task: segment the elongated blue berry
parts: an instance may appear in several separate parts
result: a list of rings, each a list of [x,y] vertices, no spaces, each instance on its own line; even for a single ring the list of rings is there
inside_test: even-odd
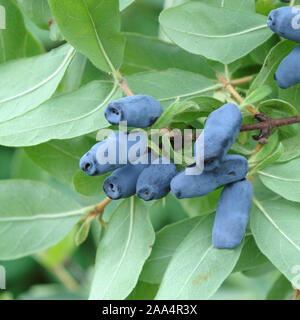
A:
[[[177,173],[176,166],[172,163],[163,163],[167,159],[159,158],[152,164],[147,168],[143,170],[138,179],[136,187],[136,192],[138,197],[146,201],[163,198],[170,192],[170,183],[172,179]]]
[[[299,83],[300,83],[300,46],[299,46],[292,50],[292,52],[287,56],[286,56],[280,64],[276,72],[274,77],[279,87],[283,89],[286,89]]]
[[[103,185],[103,189],[107,196],[112,199],[115,200],[123,198],[128,198],[136,193],[136,186],[137,180],[142,171],[146,168],[151,164],[151,157],[148,153],[145,157],[145,163],[142,163],[144,159],[141,159],[141,163],[127,165],[124,167],[117,169],[104,181]]]
[[[267,23],[269,27],[272,31],[276,33],[280,36],[293,41],[300,43],[300,10],[294,7],[285,6],[271,11],[269,15]]]
[[[144,128],[153,125],[162,113],[163,111],[161,104],[154,98],[150,96],[146,95],[136,95],[123,98],[110,103],[107,107],[105,111],[105,116],[108,122],[114,125],[118,124],[122,121],[127,121],[127,126]]]
[[[252,205],[253,191],[252,186],[248,180],[244,179],[244,180],[229,184],[223,189],[218,203],[212,236],[212,240],[214,247],[221,249],[232,249],[239,246],[244,236],[249,217],[250,210]]]
[[[227,155],[221,163],[219,167],[214,170],[210,171],[204,170],[201,174],[197,175],[188,175],[186,169],[182,171],[176,176],[172,179],[171,184],[171,189],[175,196],[180,199],[185,198],[191,198],[203,196],[209,193],[219,187],[226,184],[243,179],[246,175],[248,171],[248,163],[247,159],[242,156],[238,155]]]
[[[80,160],[80,168],[88,175],[92,176],[104,174],[129,164],[135,161],[147,151],[147,141],[140,136],[139,132],[114,132],[105,140],[94,145]],[[136,150],[132,147],[139,143],[140,148]]]
[[[204,162],[205,170],[213,170],[220,165],[220,163],[236,139],[239,133],[242,122],[242,115],[240,111],[236,105],[232,103],[229,103],[224,105],[218,109],[212,112],[208,117],[205,124],[204,130],[201,135],[204,135]],[[197,149],[197,143],[200,143],[202,137],[199,137],[196,142],[194,146],[194,153],[196,158],[200,156]]]

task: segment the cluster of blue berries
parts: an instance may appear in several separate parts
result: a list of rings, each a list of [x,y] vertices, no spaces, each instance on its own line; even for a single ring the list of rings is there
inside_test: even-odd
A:
[[[286,39],[291,40],[295,42],[300,43],[300,9],[293,7],[285,6],[272,11],[270,12],[268,19],[268,24],[269,28],[280,36]],[[277,83],[280,88],[285,89],[289,88],[300,83],[300,46],[297,46],[288,56],[283,59],[276,72],[274,77]],[[291,2],[289,1],[282,1],[285,2]]]
[[[236,105],[232,103],[228,103],[211,113],[207,118],[202,135],[198,139],[204,140],[204,171],[199,175],[188,175],[185,169],[172,179],[171,184],[171,189],[175,196],[180,199],[185,198],[190,198],[203,196],[220,187],[225,185],[220,197],[217,208],[213,231],[213,245],[217,248],[235,248],[240,244],[244,236],[252,203],[253,193],[252,186],[249,181],[245,178],[248,172],[248,163],[247,159],[239,155],[227,155],[227,153],[237,137],[242,123],[242,114]],[[199,157],[196,151],[194,150],[195,158]]]
[[[140,198],[146,201],[164,198],[171,190],[178,199],[204,196],[217,188],[226,185],[219,200],[213,231],[213,243],[216,248],[234,248],[240,244],[243,238],[247,224],[253,196],[252,186],[245,178],[248,171],[248,164],[247,159],[239,155],[226,155],[239,134],[242,121],[241,112],[235,104],[228,103],[211,113],[207,119],[203,132],[196,142],[194,148],[195,160],[201,156],[204,162],[204,169],[202,173],[190,175],[184,170],[178,173],[176,166],[168,159],[155,157],[153,153],[148,151],[147,146],[138,152],[133,154],[127,151],[137,143],[134,137],[134,130],[127,132],[119,131],[112,134],[107,138],[93,146],[80,160],[80,168],[86,173],[91,176],[104,174],[113,171],[111,175],[103,182],[103,189],[109,198],[116,199],[127,198],[136,194]],[[148,127],[155,123],[164,110],[158,101],[152,97],[145,95],[137,95],[119,99],[109,104],[105,111],[105,116],[109,123],[115,125],[125,121],[129,127]],[[110,152],[115,153],[115,160],[114,164],[105,161]],[[204,141],[204,150],[202,155],[196,146],[199,141]],[[195,163],[191,168],[199,168]],[[124,140],[125,149],[121,152]],[[113,145],[113,150],[109,148]]]
[[[146,144],[142,144],[143,148],[136,153],[130,154],[129,151],[137,142],[138,138],[134,140],[134,131],[126,132],[119,131],[112,134],[108,138],[92,147],[80,160],[80,168],[89,175],[99,175],[114,171],[104,182],[103,188],[108,197],[115,200],[129,197],[136,194],[140,198],[146,201],[164,198],[170,191],[170,183],[172,179],[177,173],[177,169],[174,163],[164,158],[156,158],[148,149]],[[136,95],[131,97],[122,98],[109,104],[105,111],[105,116],[109,123],[116,125],[126,121],[128,127],[138,127],[143,128],[151,126],[159,118],[163,111],[161,104],[153,97],[146,95]],[[115,153],[114,165],[100,158],[104,156],[110,152]],[[126,146],[124,151],[120,153],[122,140]],[[108,149],[100,152],[102,147]],[[109,150],[109,146],[113,146],[113,150]]]

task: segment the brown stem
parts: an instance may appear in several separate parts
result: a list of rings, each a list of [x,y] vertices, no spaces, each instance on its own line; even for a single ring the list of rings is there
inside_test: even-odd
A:
[[[108,198],[106,198],[101,202],[95,206],[95,210],[99,213],[103,213],[103,212],[105,208],[112,200],[113,199],[111,199],[107,197]]]
[[[297,289],[295,289],[294,293],[293,300],[297,300],[298,299],[300,295],[300,291]]]
[[[274,129],[274,128],[292,124],[299,123],[300,121],[300,116],[296,116],[292,117],[282,118],[274,119],[270,119],[270,121],[264,121],[257,123],[243,125],[240,130],[241,132],[246,131],[261,130],[271,128],[269,129]]]
[[[122,89],[127,96],[132,96],[134,95],[130,88],[129,87],[126,81],[123,77],[121,73],[119,72],[118,71],[118,76],[120,79],[119,84]]]
[[[216,76],[219,81],[240,103],[243,103],[244,101],[244,100],[240,95],[229,82],[227,82],[226,78],[222,76],[217,74]]]
[[[235,97],[238,102],[243,103],[244,101],[243,97],[236,91],[232,84],[232,83],[227,82],[226,78],[222,76],[217,74],[216,76],[220,83]],[[260,113],[252,106],[248,106],[247,109],[251,114],[255,114],[253,115]]]
[[[255,75],[250,75],[252,76],[247,76],[242,78],[231,80],[231,82],[230,82],[232,86],[237,86],[249,83],[250,82],[251,82]]]

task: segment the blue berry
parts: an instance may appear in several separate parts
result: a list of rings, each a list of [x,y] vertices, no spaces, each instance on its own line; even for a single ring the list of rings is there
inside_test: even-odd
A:
[[[239,246],[244,236],[249,217],[250,210],[252,205],[253,191],[252,186],[248,180],[244,179],[244,180],[226,185],[222,192],[218,203],[212,236],[212,241],[215,248],[224,249],[232,249]]]
[[[223,185],[237,181],[243,179],[246,175],[248,171],[248,163],[247,159],[242,156],[238,155],[227,155],[221,163],[219,167],[214,170],[210,171],[204,170],[201,174],[195,175],[186,175],[186,169],[182,171],[176,176],[172,179],[171,184],[171,189],[175,196],[180,199],[185,198],[191,198],[203,196],[211,192],[217,188]]]
[[[105,111],[105,116],[108,122],[114,125],[120,124],[120,121],[127,121],[127,125],[131,127],[138,127],[142,128],[152,126],[164,111],[160,103],[154,98],[150,96],[146,95],[136,95],[123,98],[110,103],[107,107]]]
[[[145,155],[146,161],[144,165],[141,158],[141,163],[127,165],[124,167],[117,169],[104,181],[103,185],[103,189],[107,196],[112,199],[115,200],[123,198],[128,198],[136,193],[136,186],[137,180],[142,171],[150,165],[151,161],[151,154]]]
[[[274,77],[279,87],[283,89],[286,89],[299,83],[300,83],[300,46],[299,46],[292,50],[292,51],[289,55],[285,57],[279,66],[276,72]]]
[[[227,153],[231,146],[234,142],[239,134],[242,121],[242,115],[240,111],[236,105],[232,103],[227,103],[218,109],[212,112],[208,117],[205,124],[204,129],[201,135],[204,135],[204,162],[205,170],[213,170],[219,166],[223,158]],[[194,153],[196,158],[202,155],[197,154],[197,150],[196,145],[201,141],[199,136],[194,146]]]
[[[170,192],[170,183],[172,179],[177,173],[176,166],[172,163],[164,163],[165,159],[159,158],[152,164],[147,168],[143,170],[138,179],[136,187],[136,192],[138,197],[146,201],[163,198]]]
[[[101,175],[119,168],[124,166],[135,161],[146,152],[147,148],[147,143],[141,143],[141,149],[135,153],[130,150],[140,140],[140,136],[135,134],[134,132],[115,132],[103,141],[96,144],[81,158],[79,166],[86,174],[92,176]]]
[[[271,11],[269,15],[267,23],[269,27],[272,31],[276,33],[280,36],[293,41],[300,43],[300,10],[294,7],[285,6]]]

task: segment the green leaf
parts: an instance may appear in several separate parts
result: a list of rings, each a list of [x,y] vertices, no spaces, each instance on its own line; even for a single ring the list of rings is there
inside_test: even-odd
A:
[[[299,235],[300,223],[299,215],[300,205],[295,203],[289,202],[283,199],[279,199],[277,200],[269,200],[260,202],[256,200],[254,201],[255,205],[252,209],[251,216],[251,229],[257,244],[260,249],[270,260],[291,282],[294,281],[296,276],[294,268],[300,265],[300,239]]]
[[[280,164],[275,164],[262,170],[258,171],[260,178],[265,185],[274,192],[286,199],[292,201],[300,202],[300,157],[289,162]]]
[[[275,1],[269,0],[257,0],[256,3],[256,11],[261,14],[268,15],[271,10],[275,9],[275,7],[273,3]]]
[[[77,246],[81,245],[87,238],[88,237],[91,225],[95,218],[95,216],[90,216],[92,217],[88,217],[82,224],[76,234],[75,238],[75,242]]]
[[[210,113],[223,105],[224,104],[220,101],[211,97],[207,97],[203,96],[204,97],[198,97],[183,101],[184,102],[178,102],[176,101],[166,109],[165,109],[163,113],[157,121],[153,126],[153,128],[161,128],[167,126],[170,122],[174,121],[183,122],[189,122],[194,120],[200,117],[206,116]]]
[[[279,197],[279,195],[273,192],[264,185],[258,175],[254,175],[256,176],[253,176],[253,183],[252,183],[254,191],[254,195],[256,199],[261,200],[269,200],[278,199]]]
[[[249,235],[247,235],[244,241],[244,245],[239,259],[233,271],[234,272],[239,272],[248,270],[253,269],[257,267],[267,263],[268,259],[264,256],[257,246],[253,236]]]
[[[261,149],[255,155],[251,157],[248,161],[250,167],[254,167],[255,166],[264,160],[275,151],[275,150],[278,145],[279,141],[278,132],[274,132],[270,137],[267,144],[263,145]]]
[[[45,52],[45,50],[42,44],[28,32],[27,32],[25,40],[25,52],[24,56],[26,57],[30,57],[35,56],[41,54]]]
[[[79,162],[81,157],[96,143],[94,140],[87,137],[81,137],[73,139],[60,141],[56,140],[49,141],[49,142],[32,147],[25,148],[26,153],[30,158],[33,161],[39,166],[62,182],[70,185],[72,183],[74,174],[76,173],[79,168]]]
[[[214,111],[223,105],[224,103],[221,101],[211,97],[207,97],[203,96],[204,97],[196,97],[191,99],[191,101],[195,102],[200,108],[199,116],[202,117],[207,117],[210,113]]]
[[[0,213],[0,260],[11,260],[26,256],[45,249],[58,243],[70,232],[73,227],[83,215],[86,209],[81,207],[72,199],[42,183],[36,181],[14,180],[0,181],[0,200],[1,204]]]
[[[42,143],[54,139],[69,139],[93,132],[109,125],[104,116],[104,107],[111,101],[121,96],[119,88],[110,82],[102,81],[94,81],[76,91],[55,97],[47,101],[38,107],[23,115],[1,125],[0,128],[0,144],[8,146],[30,146]]]
[[[249,90],[249,94],[255,90],[265,85],[273,86],[273,87],[277,88],[276,82],[274,79],[274,75],[279,65],[284,58],[296,47],[295,43],[288,41],[282,41],[275,46],[270,52],[266,58],[263,66],[260,72],[253,82]],[[281,99],[284,100],[286,99]]]
[[[270,99],[272,100],[267,100],[260,103],[257,107],[260,112],[271,117],[276,118],[291,116],[294,116],[298,114],[297,110],[294,106],[287,102],[279,99]]]
[[[108,300],[123,299],[127,297],[136,285],[144,263],[150,254],[152,246],[154,242],[154,232],[146,210],[142,202],[133,196],[130,200],[126,200],[120,205],[111,218],[107,228],[98,248],[96,260],[95,273],[91,288],[90,299],[95,300]]]
[[[300,113],[300,86],[299,84],[297,85],[287,89],[279,89],[279,98],[284,100],[292,104],[297,110],[299,115]]]
[[[115,73],[118,68],[122,63],[125,44],[124,38],[120,34],[120,29],[121,23],[119,9],[119,4],[118,0],[78,0],[74,2],[73,0],[49,0],[50,6],[60,30],[69,43],[86,56],[101,70]]]
[[[137,285],[131,293],[126,299],[127,300],[153,300],[156,294],[158,289],[158,285],[154,284],[147,283],[145,282],[139,281]]]
[[[282,275],[280,275],[273,284],[267,295],[266,300],[285,300],[290,295],[292,296],[293,289],[290,281],[288,281],[286,277]]]
[[[169,225],[165,227],[157,233],[154,245],[150,256],[146,262],[140,277],[140,280],[150,283],[158,284],[162,282],[163,277],[168,265],[172,258],[175,251],[179,245],[199,221],[200,220],[199,216],[194,218],[191,218]]]
[[[203,57],[191,54],[172,44],[163,41],[159,39],[138,34],[125,33],[126,39],[126,44],[124,62],[121,68],[121,72],[127,75],[143,71],[164,70],[172,68],[175,68],[198,73],[208,78],[215,79],[215,71],[208,65],[207,60]]]
[[[87,58],[82,55],[82,54],[78,53],[77,52],[72,61],[66,72],[62,82],[63,90],[65,92],[71,92],[76,90],[80,88],[83,78],[87,63]]]
[[[222,7],[238,11],[251,12],[255,12],[255,1],[251,0],[240,0],[238,3],[234,0],[228,0],[222,1],[216,0],[210,1],[212,0],[199,0],[209,4],[213,4],[214,2],[220,7]]]
[[[134,0],[119,0],[120,4],[119,7],[120,5],[120,11],[124,10],[126,8],[134,2]]]
[[[11,163],[11,178],[13,179],[34,180],[48,182],[50,181],[51,177],[49,174],[35,164],[27,155],[24,150],[25,149],[18,148],[20,149],[16,150],[13,156]]]
[[[184,49],[192,53],[202,55],[210,59],[219,61],[225,64],[228,64],[244,56],[264,42],[272,35],[266,24],[266,17],[253,13],[239,11],[235,11],[231,9],[219,8],[196,2],[187,2],[182,5],[172,8],[163,11],[160,16],[160,22],[163,29],[171,40]],[[236,22],[233,25],[232,21]]]
[[[64,45],[45,54],[34,57],[24,59],[10,62],[0,66],[0,123],[13,119],[22,115],[35,108],[50,97],[54,93],[66,70],[74,54],[74,49],[68,45]]]
[[[251,174],[253,174],[264,168],[269,166],[275,162],[280,158],[283,153],[283,147],[281,143],[279,143],[279,144],[273,153],[268,156],[264,159],[257,165],[255,167],[251,172]]]
[[[239,11],[250,12],[255,12],[255,4],[253,0],[240,0],[237,4],[236,0],[228,0],[224,1],[216,0],[193,0],[196,1],[201,2],[211,6],[215,6],[215,7],[231,9]],[[171,4],[173,1],[173,3],[172,7],[188,1],[186,0],[171,0]],[[172,5],[168,6],[171,7],[171,6]]]
[[[263,65],[265,61],[266,56],[267,56],[274,46],[278,44],[278,38],[277,34],[274,33],[273,36],[261,45],[252,51],[249,55],[251,58],[256,64]]]
[[[258,102],[262,100],[268,96],[272,93],[272,88],[269,86],[266,85],[256,89],[249,94],[245,99],[241,106],[241,107],[244,106],[257,103]]]
[[[190,232],[177,249],[168,267],[157,295],[156,299],[195,300],[208,299],[213,295],[232,271],[239,257],[242,245],[233,250],[225,250],[215,249],[212,244],[211,234],[214,218],[214,214],[202,219],[195,225],[194,229]]]
[[[284,148],[284,152],[283,153],[279,159],[278,162],[286,162],[294,159],[300,156],[300,140],[298,135],[296,136],[282,141],[282,143]]]
[[[70,257],[72,254],[76,249],[76,247],[74,241],[75,232],[76,227],[71,230],[71,231],[64,239],[54,246],[49,248],[48,249],[38,253],[35,256],[42,265],[46,268],[51,270],[51,269],[56,267],[56,266],[64,264]]]
[[[26,50],[26,40],[29,35],[25,27],[22,15],[14,3],[10,0],[0,0],[0,5],[5,8],[6,16],[6,29],[0,29],[0,63],[6,62],[6,61],[20,58],[25,56]]]
[[[36,24],[40,28],[48,30],[49,28],[49,22],[52,17],[52,14],[47,0],[17,0],[17,2],[20,8],[29,19]]]
[[[200,197],[180,200],[180,203],[190,217],[201,216],[203,216],[212,213],[216,210],[216,208],[222,189],[223,188],[217,188],[219,189],[215,190],[207,195]]]
[[[80,170],[78,170],[73,177],[73,184],[76,191],[81,194],[87,196],[94,196],[99,195],[103,192],[103,188],[102,188],[104,180],[110,175],[110,173],[99,177],[93,177],[89,176]]]
[[[220,87],[212,82],[212,81],[198,74],[176,69],[172,69],[162,72],[147,72],[126,76],[127,83],[134,93],[145,94],[151,95],[158,99],[161,103],[169,105],[177,99],[182,99],[184,100],[191,97],[205,95]]]
[[[168,126],[169,123],[173,120],[174,120],[175,116],[184,112],[185,110],[193,108],[195,112],[200,111],[200,109],[197,105],[196,103],[189,101],[185,101],[183,102],[175,102],[166,109],[165,109],[163,113],[156,122],[153,126],[153,129],[159,129]]]

